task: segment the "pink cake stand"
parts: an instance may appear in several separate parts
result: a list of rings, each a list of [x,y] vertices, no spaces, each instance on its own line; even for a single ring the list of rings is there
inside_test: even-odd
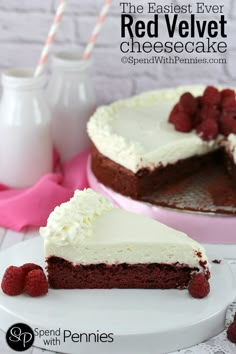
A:
[[[236,216],[223,216],[212,213],[188,212],[181,211],[173,209],[155,206],[151,204],[139,201],[137,201],[119,194],[106,187],[98,181],[91,171],[90,162],[89,158],[87,168],[88,180],[91,188],[109,198],[113,203],[115,205],[125,210],[141,214],[159,221],[169,226],[188,234],[197,241],[201,243],[214,244],[224,244],[228,245],[232,244],[236,244]]]

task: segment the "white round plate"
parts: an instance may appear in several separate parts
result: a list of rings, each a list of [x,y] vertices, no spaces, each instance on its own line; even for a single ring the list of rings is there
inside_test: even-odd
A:
[[[35,345],[39,347],[69,354],[95,354],[151,354],[165,353],[192,346],[220,333],[224,328],[224,320],[227,307],[236,296],[236,285],[231,269],[225,262],[221,264],[212,264],[211,291],[207,298],[200,300],[192,298],[186,290],[117,290],[50,290],[47,296],[36,298],[31,298],[25,295],[14,297],[6,296],[0,289],[0,328],[5,331],[13,324],[21,322],[28,324],[33,328],[52,330],[60,329],[60,345],[48,345],[42,341],[51,337],[40,338],[36,336]],[[0,280],[6,268],[10,265],[20,265],[26,262],[33,262],[44,265],[43,244],[42,238],[38,238],[18,244],[1,253],[0,257],[1,261]],[[71,337],[63,340],[63,331],[70,331],[74,333],[114,333],[114,343],[84,343],[73,342]]]

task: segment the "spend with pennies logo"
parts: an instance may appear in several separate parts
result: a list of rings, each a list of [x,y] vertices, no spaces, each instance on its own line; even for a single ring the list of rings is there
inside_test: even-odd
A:
[[[8,330],[6,334],[6,340],[10,348],[16,351],[21,352],[28,350],[33,345],[35,337],[34,332],[31,327],[25,324],[21,323],[17,323],[17,324],[12,325]]]

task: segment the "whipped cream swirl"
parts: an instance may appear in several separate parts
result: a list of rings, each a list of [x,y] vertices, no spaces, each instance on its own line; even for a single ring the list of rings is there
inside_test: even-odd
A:
[[[113,209],[114,208],[111,202],[101,195],[96,193],[91,189],[86,189],[83,191],[76,190],[74,196],[71,200],[56,207],[54,211],[50,215],[47,222],[47,227],[40,227],[40,235],[46,239],[49,239],[59,245],[63,245],[64,246],[70,244],[78,244],[78,241],[82,242],[93,235],[93,225],[96,218]]]

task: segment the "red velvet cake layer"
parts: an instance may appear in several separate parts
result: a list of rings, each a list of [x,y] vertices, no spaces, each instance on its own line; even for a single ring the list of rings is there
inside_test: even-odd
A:
[[[196,268],[191,268],[185,265],[177,264],[170,265],[166,264],[125,264],[127,263],[112,265],[101,264],[89,265],[75,265],[59,257],[52,256],[47,259],[48,267],[47,266],[49,283],[52,288],[61,289],[92,289],[97,288],[101,289],[118,288],[131,288],[154,289],[163,289],[186,288],[191,278],[192,273],[199,270]]]
[[[145,169],[144,168],[135,173],[109,159],[99,152],[95,146],[92,146],[92,170],[97,179],[106,186],[123,195],[136,199],[138,199],[145,195],[151,194],[164,185],[172,184],[194,173],[202,167],[209,163],[209,161],[218,157],[218,152],[211,153],[203,156],[197,156],[176,162],[176,164],[158,167],[153,170]]]

